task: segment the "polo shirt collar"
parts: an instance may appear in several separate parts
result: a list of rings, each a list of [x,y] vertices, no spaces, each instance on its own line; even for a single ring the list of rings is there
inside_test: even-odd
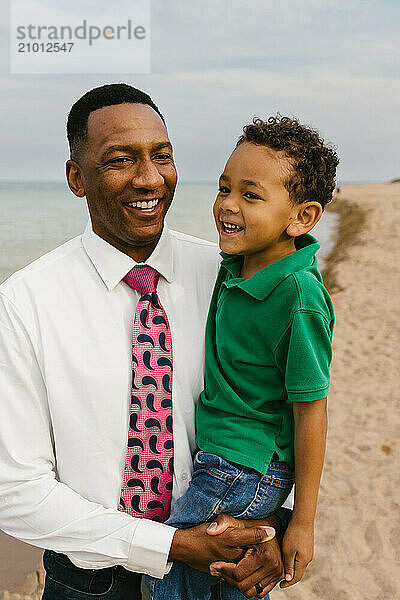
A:
[[[299,271],[317,264],[317,260],[315,254],[320,247],[318,240],[309,234],[305,234],[295,239],[296,251],[265,267],[247,279],[239,278],[240,269],[243,262],[243,257],[238,255],[229,255],[223,252],[220,253],[223,258],[221,266],[230,272],[233,277],[223,283],[227,288],[234,287],[238,287],[256,299],[261,300],[265,300],[270,293],[276,288],[278,284],[294,272]]]
[[[113,289],[137,263],[136,261],[107,242],[93,231],[90,219],[82,236],[82,244],[88,256],[105,284],[109,290]],[[164,224],[163,231],[155,249],[145,263],[155,269],[170,283],[173,279],[173,248],[171,234],[165,222]]]

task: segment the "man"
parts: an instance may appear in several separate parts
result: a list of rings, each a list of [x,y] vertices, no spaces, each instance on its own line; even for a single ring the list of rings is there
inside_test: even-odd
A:
[[[75,195],[86,199],[91,219],[83,235],[64,244],[12,276],[0,288],[0,382],[1,388],[0,455],[0,526],[6,533],[47,550],[44,559],[47,574],[44,598],[140,598],[140,572],[160,578],[168,571],[170,561],[182,561],[202,571],[218,560],[219,574],[249,596],[264,597],[282,576],[282,564],[277,539],[265,544],[275,533],[257,523],[224,517],[208,529],[208,524],[179,531],[152,518],[137,518],[143,507],[141,499],[135,512],[124,502],[131,486],[145,487],[127,476],[133,444],[144,444],[132,435],[136,385],[132,335],[133,320],[151,332],[153,325],[134,316],[140,302],[157,305],[168,322],[172,342],[173,370],[172,390],[174,458],[172,501],[184,493],[191,475],[191,456],[194,449],[194,406],[202,387],[203,339],[206,314],[218,264],[218,250],[213,244],[168,230],[163,221],[173,198],[177,179],[172,150],[162,115],[148,95],[122,83],[93,89],[72,106],[67,127],[71,156],[65,167],[69,186]],[[138,263],[144,263],[159,280],[151,294],[140,294],[127,283]],[[264,524],[280,525],[276,516]],[[246,546],[255,547],[242,558]],[[136,462],[136,473],[145,472]]]

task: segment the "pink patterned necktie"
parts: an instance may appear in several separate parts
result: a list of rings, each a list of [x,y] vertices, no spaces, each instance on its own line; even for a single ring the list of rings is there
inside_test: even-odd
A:
[[[119,509],[134,516],[163,522],[169,517],[172,491],[173,457],[172,400],[172,345],[170,329],[166,313],[159,300],[156,291],[159,275],[158,271],[147,265],[136,265],[124,278],[127,284],[139,292],[140,296],[135,315],[133,334],[132,357],[132,388],[130,422],[128,437],[128,446]]]

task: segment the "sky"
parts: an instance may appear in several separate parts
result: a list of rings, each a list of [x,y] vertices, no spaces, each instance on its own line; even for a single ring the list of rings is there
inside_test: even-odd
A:
[[[400,1],[391,0],[251,0],[152,0],[151,19],[151,74],[125,74],[23,75],[9,74],[9,0],[0,0],[0,120],[1,142],[0,180],[64,180],[64,163],[68,155],[65,133],[66,116],[72,103],[89,89],[105,83],[124,81],[149,92],[165,116],[181,181],[189,182],[216,181],[244,125],[256,116],[264,119],[278,112],[295,117],[319,130],[324,138],[336,146],[340,161],[338,176],[340,182],[387,181],[400,176],[400,161],[398,147],[400,132],[399,102],[400,98]],[[108,0],[82,0],[81,5],[99,11],[110,4]],[[58,5],[68,7],[66,0],[58,0]]]

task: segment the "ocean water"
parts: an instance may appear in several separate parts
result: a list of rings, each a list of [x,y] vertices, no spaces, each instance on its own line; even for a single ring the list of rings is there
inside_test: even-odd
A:
[[[85,200],[75,197],[69,190],[65,183],[43,182],[0,182],[0,283],[15,271],[28,264],[46,252],[81,233],[85,228],[88,218]],[[212,207],[217,191],[217,184],[193,184],[185,183],[178,186],[174,201],[167,216],[167,221],[170,228],[213,241],[218,241],[212,217]],[[319,254],[319,265],[323,269],[324,259],[333,247],[337,222],[336,214],[326,212],[314,232],[321,243]]]

